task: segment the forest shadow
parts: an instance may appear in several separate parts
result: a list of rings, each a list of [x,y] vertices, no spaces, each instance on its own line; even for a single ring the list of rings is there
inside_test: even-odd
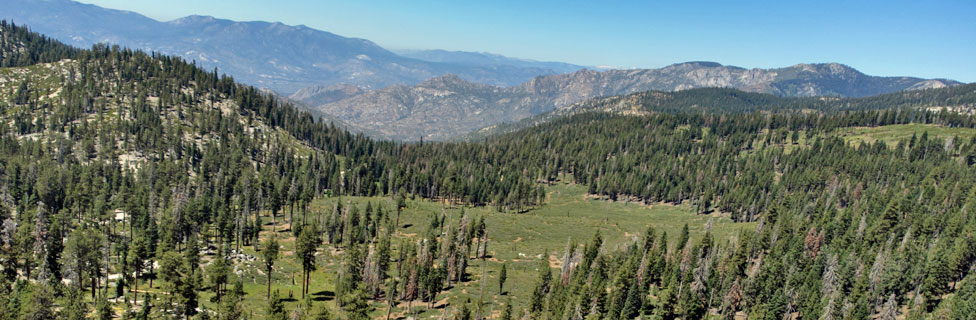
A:
[[[324,290],[313,293],[311,293],[312,299],[314,301],[330,301],[335,299],[335,293],[332,291]]]

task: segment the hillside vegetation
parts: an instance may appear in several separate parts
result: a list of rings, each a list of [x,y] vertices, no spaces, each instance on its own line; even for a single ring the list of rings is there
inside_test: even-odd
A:
[[[738,96],[737,91],[704,91],[699,101],[715,101],[704,111],[582,112],[474,143],[399,143],[373,140],[343,131],[253,88],[172,57],[104,46],[79,51],[2,21],[0,84],[0,289],[0,319],[84,318],[355,319],[434,317],[465,319],[679,319],[721,318],[778,319],[970,319],[976,316],[976,216],[976,118],[957,109],[934,111],[904,100],[969,102],[967,88],[830,102],[827,107],[762,110],[768,96]],[[604,100],[593,100],[594,110],[615,108]],[[726,102],[730,94],[747,102]]]
[[[934,112],[945,110],[968,114],[976,113],[976,84],[966,84],[944,88],[907,91],[860,98],[842,98],[830,97],[794,98],[779,97],[767,94],[751,93],[729,88],[708,88],[692,89],[675,92],[649,91],[587,100],[560,108],[515,122],[489,126],[477,130],[463,137],[468,140],[475,140],[494,135],[513,132],[570,115],[591,112],[603,112],[628,115],[635,115],[655,113],[749,113],[753,112],[778,113],[810,112],[833,113],[846,111],[875,110],[885,109],[892,110],[925,108]]]

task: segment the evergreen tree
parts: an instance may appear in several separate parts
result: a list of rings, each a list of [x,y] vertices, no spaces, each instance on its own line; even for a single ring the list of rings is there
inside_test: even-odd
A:
[[[114,316],[114,312],[110,303],[105,295],[101,295],[98,299],[95,306],[96,317],[100,320],[111,320]]]
[[[508,276],[507,273],[507,263],[503,263],[500,270],[498,278],[499,294],[499,295],[503,295],[504,293],[504,285],[506,281]]]
[[[499,319],[502,320],[511,320],[513,319],[511,298],[510,297],[506,303]]]
[[[974,319],[976,316],[976,276],[971,275],[964,279],[963,281],[954,297],[953,297],[949,306],[951,319]]]
[[[269,299],[268,304],[266,311],[269,320],[283,320],[287,319],[287,315],[284,308],[284,304],[277,289],[272,294]]]
[[[215,294],[213,302],[221,302],[230,274],[230,263],[225,256],[222,250],[217,249],[217,255],[208,267],[207,272],[209,278],[210,288]]]
[[[362,288],[357,288],[347,294],[343,306],[343,310],[346,314],[346,317],[351,320],[365,320],[370,319],[369,314],[371,308],[368,302],[368,296]]]
[[[65,290],[65,295],[59,305],[62,306],[60,317],[67,320],[81,320],[86,319],[86,317],[89,312],[89,307],[84,298],[83,293],[79,291],[76,287],[67,287]]]
[[[922,285],[924,299],[930,307],[935,306],[936,303],[941,300],[942,295],[948,293],[950,289],[949,283],[953,277],[953,273],[949,264],[947,250],[940,246],[941,249],[937,249],[930,254],[926,267],[925,277]]]
[[[19,319],[25,320],[44,319],[55,319],[60,316],[55,312],[54,298],[52,290],[47,284],[40,283],[38,284],[30,284],[24,285],[23,290],[24,294],[19,307]]]
[[[543,254],[543,259],[539,261],[538,270],[538,278],[534,289],[531,296],[529,305],[530,307],[530,312],[534,313],[542,311],[546,295],[549,293],[550,287],[552,280],[552,274],[547,260],[545,259],[548,254]]]
[[[275,236],[271,236],[263,245],[262,256],[264,263],[267,280],[267,294],[270,298],[271,294],[271,285],[272,273],[274,264],[278,258],[279,246]]]
[[[239,280],[236,280],[233,287],[220,302],[219,307],[217,311],[218,319],[223,320],[236,320],[244,318],[244,312],[242,304],[245,293],[243,287],[243,282]]]
[[[315,254],[321,241],[318,237],[314,225],[303,228],[296,240],[295,247],[295,254],[302,266],[302,297],[304,298],[307,293],[311,274],[316,268],[315,259]]]

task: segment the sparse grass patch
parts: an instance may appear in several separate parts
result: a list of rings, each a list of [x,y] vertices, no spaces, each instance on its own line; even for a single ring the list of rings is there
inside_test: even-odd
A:
[[[954,128],[931,124],[904,124],[873,127],[867,127],[845,128],[839,129],[839,136],[852,143],[873,143],[881,140],[893,148],[899,141],[908,140],[914,135],[920,136],[927,131],[929,138],[944,139],[952,137],[957,137],[968,140],[976,136],[976,129],[968,128]]]

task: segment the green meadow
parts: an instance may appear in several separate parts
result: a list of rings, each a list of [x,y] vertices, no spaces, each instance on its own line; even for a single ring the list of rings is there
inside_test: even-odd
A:
[[[493,207],[466,207],[425,200],[408,200],[393,241],[395,250],[398,242],[415,241],[423,234],[432,217],[444,215],[448,226],[454,226],[464,213],[474,218],[484,217],[486,221],[489,256],[484,260],[472,260],[468,268],[469,281],[454,286],[441,293],[432,310],[420,300],[413,302],[411,312],[414,317],[426,318],[439,316],[446,306],[464,302],[483,301],[482,308],[489,308],[497,314],[504,303],[511,301],[516,311],[522,308],[535,284],[540,259],[548,259],[551,267],[557,268],[568,245],[575,244],[581,247],[599,231],[604,240],[604,250],[616,250],[638,240],[650,226],[659,233],[666,231],[672,241],[676,240],[684,225],[688,224],[692,241],[700,238],[708,226],[718,239],[728,239],[744,228],[755,228],[754,223],[734,223],[727,217],[719,215],[697,215],[691,206],[603,200],[587,194],[585,186],[565,183],[557,183],[547,187],[548,198],[546,204],[523,213],[497,212]],[[273,227],[277,232],[281,250],[272,275],[272,290],[279,290],[289,310],[298,307],[301,302],[301,265],[294,255],[294,238],[283,216],[279,215],[274,226],[267,215],[262,218],[265,222],[261,236],[262,240],[271,237]],[[236,276],[243,280],[247,294],[244,307],[250,318],[264,318],[267,304],[266,285],[263,262],[253,247],[244,247],[243,252],[254,257],[254,261],[239,261],[234,269]],[[313,272],[309,291],[316,304],[325,303],[335,311],[334,286],[342,251],[324,243],[317,257],[318,269]],[[330,212],[338,200],[345,206],[358,205],[362,210],[369,201],[375,206],[381,204],[392,218],[393,199],[386,197],[333,197],[316,199],[310,208],[310,213]],[[508,277],[503,293],[498,290],[498,273],[503,263],[507,263]],[[212,292],[201,292],[201,307],[211,310],[217,307],[210,300]],[[385,317],[387,310],[386,303],[373,301],[374,316]],[[404,317],[407,307],[405,303],[392,309],[394,317]],[[163,295],[158,280],[149,292]]]

